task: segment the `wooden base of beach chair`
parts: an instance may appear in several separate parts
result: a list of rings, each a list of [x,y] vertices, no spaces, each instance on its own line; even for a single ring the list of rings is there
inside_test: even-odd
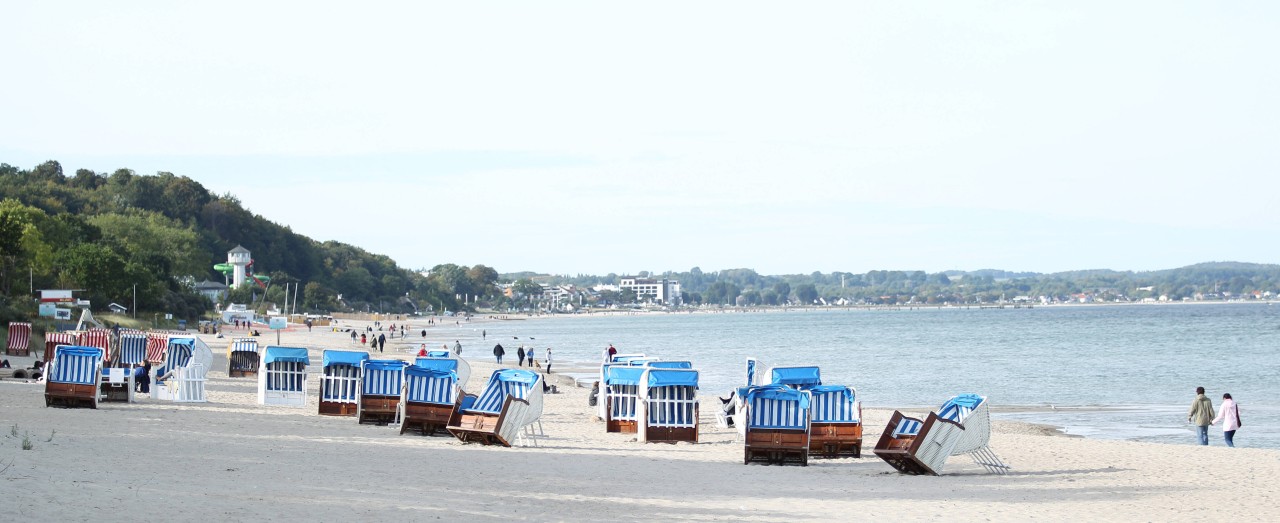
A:
[[[636,433],[638,424],[636,420],[606,420],[606,431],[610,433]]]
[[[17,356],[26,357],[30,355],[29,349],[6,348],[6,355],[11,356]]]
[[[792,463],[807,467],[808,453],[808,434],[803,431],[780,429],[749,429],[745,435],[744,464],[748,464],[754,461],[770,464],[785,464]]]
[[[899,472],[915,475],[939,475],[959,435],[963,433],[963,427],[955,422],[939,418],[936,413],[930,413],[924,420],[918,432],[913,435],[894,435],[895,429],[905,417],[901,412],[895,411],[875,447],[874,453]]]
[[[80,408],[84,407],[96,409],[98,394],[97,386],[89,384],[78,384],[47,382],[45,395],[46,407],[60,406],[70,408]]]
[[[258,377],[258,370],[238,369],[230,369],[228,372],[228,377],[234,378],[241,377]]]
[[[663,442],[667,443],[686,442],[698,443],[698,432],[697,427],[645,427],[645,442]]]
[[[465,413],[460,415],[458,424],[448,426],[447,430],[461,441],[466,442],[476,442],[486,445],[501,445],[509,448],[512,445],[498,434],[498,428],[502,420],[502,416],[489,414],[471,414]]]
[[[380,425],[384,425],[395,422],[398,415],[399,401],[399,396],[376,396],[366,395],[361,397],[361,403],[358,418],[358,423],[362,424],[368,422],[372,422]]]
[[[826,458],[853,457],[860,458],[863,437],[861,424],[837,423],[816,423],[811,423],[811,428],[809,452],[812,456]]]
[[[453,424],[462,422],[460,416],[454,417],[458,405],[447,405],[406,402],[401,424],[400,435],[412,429],[424,436],[428,436],[441,431],[447,432],[447,428]]]
[[[319,401],[318,414],[321,415],[333,416],[354,417],[357,413],[357,404],[349,402],[335,402]]]

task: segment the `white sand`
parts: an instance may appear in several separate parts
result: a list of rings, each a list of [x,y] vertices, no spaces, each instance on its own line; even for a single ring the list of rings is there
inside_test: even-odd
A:
[[[901,476],[870,452],[891,411],[868,409],[863,459],[810,460],[810,467],[742,465],[742,445],[731,430],[715,428],[711,414],[715,391],[705,391],[700,444],[639,444],[632,435],[607,434],[586,403],[586,390],[561,385],[562,394],[546,396],[543,423],[548,436],[539,448],[504,448],[462,444],[451,437],[399,436],[395,428],[356,424],[355,419],[316,416],[316,379],[312,379],[307,409],[256,405],[256,381],[213,372],[208,383],[209,404],[180,404],[144,399],[135,404],[105,403],[98,410],[44,408],[42,385],[0,380],[0,508],[8,521],[60,521],[99,519],[192,520],[491,520],[865,520],[873,518],[989,520],[1280,520],[1280,451],[1090,440],[1047,435],[1039,426],[998,421],[991,447],[1015,469],[1008,476],[992,476],[962,457],[951,458],[942,477]],[[284,345],[312,347],[312,373],[319,370],[321,348],[350,348],[346,337],[319,329],[284,334]],[[474,359],[470,390],[477,390],[495,366]],[[227,341],[204,337],[217,354],[223,352]],[[20,450],[23,433],[30,435],[34,449]]]

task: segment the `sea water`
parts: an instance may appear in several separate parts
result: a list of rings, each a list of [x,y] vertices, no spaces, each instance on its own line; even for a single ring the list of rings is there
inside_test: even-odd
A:
[[[560,368],[598,366],[603,350],[611,343],[622,353],[642,353],[668,360],[690,360],[701,373],[701,396],[727,396],[730,390],[745,383],[745,358],[756,357],[766,366],[820,365],[824,383],[852,385],[866,408],[907,408],[920,413],[963,391],[987,395],[995,417],[1056,425],[1068,433],[1087,437],[1191,444],[1196,438],[1185,418],[1197,386],[1204,386],[1217,409],[1224,391],[1231,393],[1240,405],[1244,427],[1236,435],[1237,446],[1280,448],[1280,305],[1252,303],[1102,306],[1055,306],[1013,309],[945,308],[847,309],[758,312],[582,315],[578,318],[485,323],[489,343],[503,342],[510,360],[519,344],[535,346],[541,361],[551,346]],[[1220,427],[1210,427],[1211,445],[1222,445]]]

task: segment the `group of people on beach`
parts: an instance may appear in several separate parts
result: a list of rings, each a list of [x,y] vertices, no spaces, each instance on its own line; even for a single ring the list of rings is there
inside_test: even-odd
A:
[[[1208,426],[1222,423],[1224,441],[1228,447],[1234,447],[1233,439],[1236,432],[1242,425],[1238,406],[1229,393],[1224,393],[1221,408],[1216,415],[1211,399],[1206,396],[1204,387],[1196,387],[1196,396],[1192,403],[1188,413],[1188,422],[1195,424],[1197,428],[1198,441],[1200,445],[1208,445]]]
[[[533,367],[537,366],[536,349],[532,346],[526,349],[522,343],[518,348],[516,354],[519,360],[517,366],[522,367],[526,365],[526,360],[528,366]],[[506,351],[500,343],[495,345],[493,352],[497,363],[501,365]],[[545,352],[545,371],[550,374],[553,362],[552,348],[548,347]]]

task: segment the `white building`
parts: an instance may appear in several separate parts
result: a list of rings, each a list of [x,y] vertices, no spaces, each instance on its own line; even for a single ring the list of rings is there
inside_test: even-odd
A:
[[[245,283],[247,271],[247,267],[252,263],[251,252],[238,244],[235,248],[228,252],[228,258],[227,263],[233,266],[233,275],[231,288],[239,288]]]
[[[619,286],[623,289],[631,289],[641,301],[649,300],[653,302],[677,306],[681,304],[681,293],[679,281],[664,279],[654,279],[630,277],[622,277]]]

